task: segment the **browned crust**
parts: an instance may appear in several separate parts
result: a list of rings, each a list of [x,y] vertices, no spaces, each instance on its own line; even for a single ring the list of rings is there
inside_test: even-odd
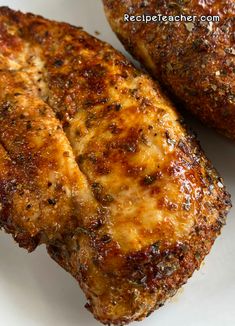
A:
[[[78,280],[88,299],[87,306],[102,323],[119,325],[142,319],[158,307],[182,285],[200,265],[219,233],[231,204],[222,180],[206,158],[193,136],[187,132],[174,108],[161,92],[158,85],[141,72],[137,70],[120,54],[108,45],[93,38],[81,30],[67,24],[53,22],[31,14],[24,14],[1,7],[0,12],[0,52],[3,56],[0,74],[6,81],[1,87],[0,123],[9,125],[0,135],[3,155],[0,159],[0,197],[1,203],[0,220],[6,231],[13,233],[22,246],[32,249],[39,243],[29,244],[35,235],[43,234],[39,241],[47,244],[49,253],[57,262]],[[28,170],[23,167],[31,164],[36,177],[32,183],[32,196],[37,188],[43,198],[48,192],[42,185],[48,185],[48,176],[57,167],[62,176],[61,187],[66,186],[62,206],[57,206],[40,219],[30,220],[29,224],[13,209],[19,200],[11,202],[12,194],[16,193],[11,181],[18,174],[24,189],[28,189]],[[13,129],[12,120],[22,109],[42,123],[45,132],[49,130],[48,124],[63,126],[49,136],[27,131],[27,121],[17,119],[17,125]],[[18,135],[32,147],[19,147],[25,154],[22,164],[18,158],[14,138]],[[49,148],[42,147],[36,161],[30,159],[30,155],[37,153],[33,145],[44,139]],[[41,117],[37,114],[38,100],[49,112]],[[21,97],[15,102],[16,81],[20,81]],[[5,111],[7,100],[11,103],[12,110]],[[18,239],[19,229],[21,234],[27,233],[23,240]],[[36,198],[44,208],[45,199]],[[59,224],[58,230],[51,227],[55,221]],[[13,62],[16,68],[13,74],[10,68]],[[48,137],[55,137],[52,147]],[[54,196],[61,195],[56,186]],[[58,153],[55,162],[53,147]],[[152,212],[156,214],[146,219],[147,214]],[[60,166],[62,157],[68,158]],[[54,164],[43,164],[45,159]],[[16,169],[10,169],[11,160]],[[26,173],[25,177],[21,176],[22,171]],[[72,198],[67,193],[75,194]],[[20,53],[25,56],[22,61]],[[9,220],[9,209],[12,213]]]
[[[171,95],[205,123],[215,128],[220,132],[235,140],[235,81],[234,77],[235,61],[235,40],[234,36],[235,16],[235,5],[233,0],[198,1],[200,0],[186,1],[177,0],[173,1],[165,0],[161,1],[153,0],[144,1],[136,0],[126,1],[104,0],[105,9],[109,20],[114,30],[122,42],[131,53],[144,64],[154,77],[162,83]],[[138,23],[124,22],[123,17],[126,12],[132,15],[141,15],[145,13],[151,15],[159,14],[166,15],[195,15],[199,17],[203,15],[219,15],[220,21],[212,24],[199,22],[191,23]]]

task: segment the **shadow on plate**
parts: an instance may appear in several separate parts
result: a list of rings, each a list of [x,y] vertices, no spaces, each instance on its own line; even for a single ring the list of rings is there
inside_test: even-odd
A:
[[[18,316],[27,316],[27,324],[34,325],[39,325],[49,326],[53,325],[62,326],[75,326],[89,324],[89,326],[94,326],[98,324],[93,318],[91,314],[84,309],[85,300],[84,296],[77,282],[54,262],[47,254],[45,248],[40,248],[34,253],[29,254],[22,249],[18,248],[10,236],[0,232],[0,259],[1,263],[0,276],[1,291],[3,297],[0,296],[0,301],[4,300],[5,305],[1,304],[1,308],[5,309],[1,314],[5,314],[14,312],[14,319]],[[9,312],[5,310],[6,306]]]

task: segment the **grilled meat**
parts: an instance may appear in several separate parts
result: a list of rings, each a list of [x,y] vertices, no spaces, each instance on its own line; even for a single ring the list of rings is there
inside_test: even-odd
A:
[[[5,57],[1,62],[5,68],[0,71],[1,82],[0,87],[0,118],[1,170],[0,187],[1,217],[0,222],[7,232],[12,233],[21,246],[31,251],[40,243],[61,237],[61,232],[66,233],[81,224],[81,217],[96,215],[98,211],[98,205],[94,199],[86,178],[77,165],[71,146],[54,112],[38,94],[38,87],[30,79],[28,73],[21,68],[15,70]]]
[[[140,0],[103,0],[107,16],[114,30],[122,42],[131,53],[144,64],[151,74],[158,79],[171,95],[205,123],[227,136],[235,140],[235,80],[234,76],[235,66],[235,4],[234,0],[215,0],[209,1],[193,0],[189,1],[151,0],[144,1]],[[124,14],[130,15],[153,15],[172,16],[189,15],[197,17],[195,22],[153,22],[149,23],[124,21]],[[200,17],[210,15],[219,17],[219,22],[202,22]]]
[[[230,200],[222,181],[203,153],[194,137],[187,132],[176,110],[160,91],[159,86],[143,73],[137,70],[119,53],[110,46],[90,36],[81,29],[66,24],[47,20],[41,17],[0,8],[0,51],[1,55],[0,86],[0,204],[0,219],[2,227],[13,235],[20,245],[32,251],[40,243],[46,243],[50,256],[78,280],[88,299],[87,307],[99,321],[108,324],[122,324],[142,319],[164,303],[192,274],[199,266],[219,234],[230,206]]]

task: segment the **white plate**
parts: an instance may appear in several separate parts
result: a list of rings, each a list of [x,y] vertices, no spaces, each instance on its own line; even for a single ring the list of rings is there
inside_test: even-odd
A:
[[[98,324],[84,307],[85,299],[75,280],[58,266],[47,255],[42,247],[32,254],[28,254],[23,250],[18,248],[9,235],[5,235],[2,231],[0,238],[0,325],[9,326],[94,326]],[[234,209],[229,216],[227,225],[224,229],[222,235],[216,242],[210,255],[206,258],[205,263],[198,273],[197,271],[176,297],[141,323],[133,323],[133,325],[184,326],[231,326],[235,325],[235,221],[233,217]],[[93,35],[96,30],[100,32],[99,38],[109,42],[116,48],[123,51],[122,47],[106,21],[103,11],[101,1],[87,0],[26,0],[4,1],[0,0],[0,5],[6,5],[24,11],[28,11],[61,21],[66,21],[75,25],[82,26]],[[203,147],[209,157],[225,179],[228,189],[235,199],[235,145],[218,135],[213,131],[201,126],[198,122],[193,122],[193,127],[198,133]]]

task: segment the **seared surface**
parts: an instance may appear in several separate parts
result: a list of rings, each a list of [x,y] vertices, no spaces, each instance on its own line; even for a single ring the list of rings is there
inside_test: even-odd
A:
[[[235,140],[235,9],[235,0],[213,0],[209,1],[195,0],[187,1],[177,0],[173,1],[169,0],[103,0],[107,16],[115,32],[126,47],[136,58],[140,60],[151,73],[155,77],[168,89],[169,93],[206,124],[215,128],[220,132]],[[205,15],[216,15],[220,17],[220,22],[164,22],[160,23],[124,22],[123,18],[126,13],[132,15],[140,15],[144,14],[153,15],[195,15],[199,17]]]
[[[0,75],[1,80],[0,87],[0,140],[2,155],[0,186],[1,218],[0,222],[8,232],[12,233],[21,246],[31,250],[41,242],[46,242],[57,237],[61,238],[61,233],[65,233],[81,224],[81,211],[83,220],[86,215],[91,216],[98,213],[98,206],[93,197],[85,177],[78,168],[73,152],[60,123],[52,110],[39,96],[37,87],[30,81],[27,73],[19,70],[15,71],[10,66],[8,70],[1,70]]]
[[[7,232],[11,232],[21,245],[31,250],[39,243],[46,243],[51,256],[78,280],[88,299],[87,306],[102,323],[121,324],[141,319],[158,307],[182,285],[200,265],[220,231],[230,206],[230,200],[221,180],[204,155],[193,136],[188,135],[173,105],[161,94],[158,85],[141,72],[136,70],[124,57],[108,45],[90,36],[80,29],[61,23],[52,22],[30,14],[25,15],[2,7],[0,13],[1,92],[0,103],[0,149],[2,153],[0,164],[0,222]]]

